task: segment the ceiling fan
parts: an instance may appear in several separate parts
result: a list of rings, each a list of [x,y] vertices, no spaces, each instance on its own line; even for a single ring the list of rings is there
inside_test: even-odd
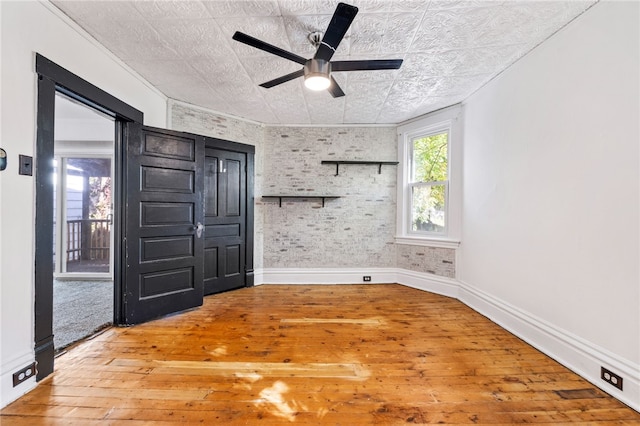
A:
[[[303,76],[305,80],[305,86],[313,90],[322,90],[327,89],[333,97],[340,97],[346,95],[332,76],[331,72],[350,71],[360,71],[394,69],[399,69],[403,61],[402,59],[390,60],[361,60],[331,61],[332,57],[358,12],[358,8],[344,3],[339,3],[333,15],[328,27],[320,41],[320,33],[312,33],[309,38],[318,47],[312,59],[307,59],[238,31],[233,35],[233,39],[240,42],[303,65],[302,69],[261,84],[261,87],[269,88]]]

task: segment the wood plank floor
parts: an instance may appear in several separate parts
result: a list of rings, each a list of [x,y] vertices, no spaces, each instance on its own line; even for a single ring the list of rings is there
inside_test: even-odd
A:
[[[0,412],[1,425],[74,424],[84,425],[253,424],[280,425],[284,424],[381,425],[416,423],[473,424],[558,424],[621,425],[640,424],[640,414],[630,409],[458,301],[397,285],[309,286],[268,285],[207,297],[202,308],[128,328],[113,328],[77,346],[56,360],[56,371],[37,388]]]

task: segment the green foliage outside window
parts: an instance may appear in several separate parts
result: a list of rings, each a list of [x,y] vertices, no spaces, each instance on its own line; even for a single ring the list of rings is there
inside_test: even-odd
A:
[[[413,140],[412,183],[426,183],[430,185],[412,185],[412,227],[413,231],[443,232],[445,227],[446,185],[448,178],[448,133],[442,133]]]
[[[448,164],[448,133],[444,133],[413,140],[413,171],[412,182],[441,182],[447,180]]]
[[[112,200],[111,197],[111,177],[89,177],[90,207],[89,217],[92,219],[107,219],[111,211]]]

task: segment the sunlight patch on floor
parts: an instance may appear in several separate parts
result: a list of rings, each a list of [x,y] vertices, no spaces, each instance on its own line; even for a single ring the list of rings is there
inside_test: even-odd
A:
[[[300,411],[307,411],[307,407],[294,400],[287,401],[284,395],[290,390],[287,384],[281,381],[276,381],[272,386],[264,389],[259,394],[260,398],[253,402],[259,408],[266,409],[275,416],[289,420],[291,422],[295,421],[296,413]]]
[[[221,346],[208,353],[212,355],[212,356],[217,357],[227,355],[227,347],[224,345]]]

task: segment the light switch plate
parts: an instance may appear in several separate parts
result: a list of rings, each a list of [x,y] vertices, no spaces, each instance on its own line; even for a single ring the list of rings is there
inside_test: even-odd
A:
[[[23,155],[19,155],[19,174],[22,175],[32,176],[32,169],[33,161],[32,157]]]

